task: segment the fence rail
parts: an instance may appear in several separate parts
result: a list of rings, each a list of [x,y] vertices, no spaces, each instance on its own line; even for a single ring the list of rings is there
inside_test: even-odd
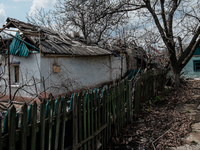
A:
[[[120,130],[132,120],[133,116],[133,105],[137,104],[138,102],[133,103],[132,98],[133,80],[137,72],[133,71],[123,80],[112,85],[107,85],[103,87],[80,93],[76,93],[69,97],[66,95],[64,98],[60,97],[55,100],[51,98],[47,102],[43,100],[39,107],[35,102],[28,107],[25,103],[22,107],[20,112],[16,112],[16,108],[13,106],[8,110],[4,118],[3,132],[0,132],[0,150],[28,150],[26,149],[34,150],[38,149],[43,150],[45,149],[52,150],[77,149],[84,150],[105,149],[112,136],[116,136]],[[142,80],[138,79],[135,84],[141,84]],[[70,109],[67,105],[67,101],[70,101]],[[2,124],[0,120],[0,129]]]

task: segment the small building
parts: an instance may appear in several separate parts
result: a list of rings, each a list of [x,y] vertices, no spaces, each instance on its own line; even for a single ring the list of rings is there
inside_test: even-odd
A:
[[[7,34],[11,37],[10,42],[7,38],[9,45],[9,53],[7,50],[6,44],[2,41],[0,45],[1,49],[1,93],[8,95],[9,93],[9,75],[10,77],[12,95],[16,94],[17,96],[28,97],[36,97],[41,93],[51,93],[54,95],[65,93],[82,89],[88,89],[103,83],[113,81],[124,76],[127,70],[126,63],[126,57],[118,55],[112,51],[101,48],[97,46],[88,46],[83,41],[75,39],[64,34],[56,32],[47,28],[37,26],[11,18],[7,18],[7,23],[1,31]],[[8,33],[5,31],[16,32],[15,36]],[[9,56],[10,63],[8,63],[7,53],[11,54]],[[10,75],[9,72],[8,66],[10,66]]]
[[[200,45],[199,45],[196,50],[192,57],[185,67],[184,67],[182,71],[183,75],[182,76],[186,78],[200,78]]]

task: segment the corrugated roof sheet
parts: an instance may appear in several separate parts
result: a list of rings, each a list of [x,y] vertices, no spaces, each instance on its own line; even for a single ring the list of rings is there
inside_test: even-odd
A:
[[[23,34],[19,36],[26,36],[26,37],[31,40],[25,42],[32,42],[29,44],[31,44],[38,48],[41,47],[41,53],[49,54],[53,54],[72,55],[81,55],[86,56],[105,55],[109,55],[113,54],[112,51],[107,50],[96,46],[88,46],[83,43],[79,42],[81,41],[76,41],[66,35],[57,32],[44,27],[37,26],[27,23],[11,18],[7,18],[7,22],[6,26],[7,28],[11,27],[18,28]],[[39,41],[39,32],[41,37],[41,41]],[[25,39],[27,39],[26,38],[22,38]]]

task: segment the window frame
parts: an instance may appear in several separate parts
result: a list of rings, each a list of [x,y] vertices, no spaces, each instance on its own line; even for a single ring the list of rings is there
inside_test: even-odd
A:
[[[193,60],[193,70],[196,72],[200,72],[200,60]]]
[[[14,68],[14,83],[18,83],[19,85],[19,65],[15,65]],[[16,70],[16,68],[17,68],[17,69]]]
[[[20,72],[19,74],[20,70],[20,62],[12,62],[11,65],[11,86],[14,85],[19,85],[20,77]],[[17,68],[19,69],[16,69]]]

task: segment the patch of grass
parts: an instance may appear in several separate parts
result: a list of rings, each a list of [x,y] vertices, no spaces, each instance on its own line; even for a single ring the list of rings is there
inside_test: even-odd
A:
[[[188,109],[186,112],[187,113],[191,113]]]
[[[196,132],[196,130],[192,129],[192,132]]]
[[[164,93],[164,95],[167,95],[169,92],[169,88],[165,88]]]
[[[147,112],[151,111],[150,110],[150,107],[148,107]]]
[[[161,97],[158,95],[157,97],[156,95],[155,102],[160,102],[161,101]]]
[[[191,141],[191,144],[196,144],[194,145],[199,144],[195,141]]]

